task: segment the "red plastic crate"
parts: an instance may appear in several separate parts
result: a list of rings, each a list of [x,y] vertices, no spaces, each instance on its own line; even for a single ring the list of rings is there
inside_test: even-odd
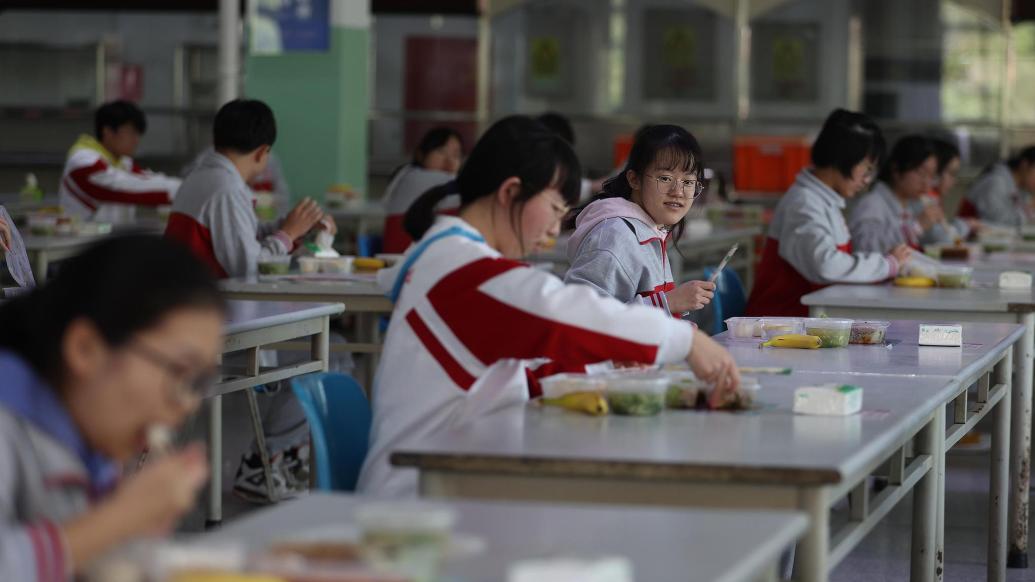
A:
[[[811,144],[805,136],[739,136],[734,139],[734,186],[739,191],[782,193],[787,190],[794,181],[798,172],[809,164]]]

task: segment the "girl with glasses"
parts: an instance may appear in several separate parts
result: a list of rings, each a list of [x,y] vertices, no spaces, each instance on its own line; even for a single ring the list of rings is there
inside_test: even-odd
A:
[[[676,285],[668,257],[668,247],[679,242],[685,228],[685,218],[693,203],[706,189],[702,151],[696,139],[683,128],[672,125],[654,125],[639,132],[624,170],[604,183],[603,192],[578,212],[574,219],[575,230],[568,242],[567,251],[571,266],[565,277],[565,282],[589,285],[602,294],[627,303],[635,302],[657,307],[677,316],[688,316],[705,326],[709,317],[702,311],[712,300],[715,284],[704,281],[690,281]]]
[[[748,316],[805,316],[809,312],[800,300],[803,295],[835,283],[873,283],[894,277],[911,252],[909,246],[899,245],[886,254],[878,252],[859,252],[853,248],[853,241],[843,214],[846,202],[868,187],[883,156],[885,142],[880,129],[868,116],[838,108],[828,116],[811,150],[812,167],[803,169],[776,207],[746,311]]]
[[[0,305],[0,579],[35,582],[66,580],[83,573],[91,561],[119,545],[141,537],[168,533],[193,505],[196,492],[208,478],[205,451],[196,444],[151,460],[137,473],[121,479],[121,467],[144,450],[153,434],[173,431],[195,410],[211,381],[222,345],[223,301],[209,270],[184,247],[157,237],[135,236],[107,239],[65,263],[49,283]]]

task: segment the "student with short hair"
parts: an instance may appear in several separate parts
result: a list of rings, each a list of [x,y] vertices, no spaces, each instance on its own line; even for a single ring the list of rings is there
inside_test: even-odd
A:
[[[920,250],[922,240],[935,225],[941,225],[945,218],[940,206],[937,202],[925,205],[922,200],[934,185],[937,174],[937,158],[934,145],[928,138],[918,135],[909,135],[898,140],[884,164],[878,180],[870,192],[862,196],[851,212],[849,223],[854,251],[885,253],[904,243],[915,250]],[[913,209],[918,202],[919,208]]]
[[[379,272],[379,281],[395,304],[375,382],[370,449],[360,477],[358,490],[380,496],[415,496],[418,482],[414,471],[390,467],[389,457],[398,446],[509,406],[523,406],[530,397],[539,396],[538,384],[528,379],[565,371],[584,371],[586,365],[607,360],[647,364],[687,362],[701,380],[716,385],[713,398],[721,399],[739,388],[739,374],[730,353],[691,325],[657,309],[603,297],[585,285],[567,285],[553,275],[518,260],[559,233],[561,220],[578,198],[579,163],[568,143],[528,117],[511,116],[494,123],[476,144],[456,179],[462,202],[458,216],[435,215],[435,207],[450,191],[443,187],[432,188],[411,206],[404,223],[416,242],[396,266]]]
[[[204,449],[199,443],[151,457],[136,473],[120,478],[122,468],[150,443],[161,446],[151,435],[175,430],[197,407],[214,378],[223,341],[224,303],[210,272],[183,248],[155,236],[131,236],[106,239],[64,263],[59,273],[46,284],[0,305],[0,540],[0,581],[51,582],[81,576],[95,559],[124,544],[146,537],[171,533],[180,517],[193,507],[196,494],[206,481],[208,466]]]
[[[302,200],[283,220],[259,223],[252,206],[253,194],[246,184],[265,168],[277,132],[274,114],[267,104],[257,100],[239,99],[225,104],[217,113],[213,127],[213,148],[185,180],[173,208],[166,231],[166,236],[184,243],[220,278],[256,275],[260,257],[289,255],[301,239],[312,231],[325,228],[335,233],[334,221],[311,199]],[[308,432],[304,414],[290,390],[282,385],[269,389],[263,425],[272,464],[273,491],[280,498],[306,487],[305,469],[308,453]],[[234,493],[250,501],[267,501],[268,490],[257,443],[253,441],[250,452],[242,457],[235,480]]]
[[[850,232],[843,214],[846,202],[868,186],[880,164],[885,145],[881,130],[868,116],[838,108],[828,116],[811,150],[812,166],[802,170],[775,209],[746,313],[753,316],[805,316],[809,312],[799,299],[804,295],[834,283],[872,283],[894,277],[912,250],[902,244],[887,254],[854,252]]]
[[[141,136],[146,132],[147,122],[144,113],[133,103],[126,101],[113,101],[99,107],[94,116],[94,136],[82,134],[68,152],[59,189],[60,204],[65,213],[85,219],[117,223],[125,223],[134,221],[136,206],[158,206],[171,204],[180,186],[180,179],[144,169],[133,161]]]
[[[966,196],[965,202],[969,203],[968,208],[961,209],[961,216],[976,215],[983,223],[1006,226],[1020,226],[1029,223],[1033,219],[1032,198],[1035,193],[1035,144],[1025,148],[1004,162],[998,162],[988,167],[971,186]]]
[[[416,147],[411,161],[397,169],[385,191],[384,202],[386,213],[383,233],[382,250],[386,253],[402,253],[413,241],[403,227],[403,217],[413,202],[429,189],[452,181],[459,169],[463,158],[463,138],[456,130],[446,127],[436,127],[427,132]],[[457,196],[449,196],[437,207],[440,212],[454,212],[459,203]]]
[[[290,255],[298,241],[317,228],[334,228],[333,221],[309,198],[304,199],[282,220],[260,224],[252,206],[252,193],[246,183],[264,169],[277,134],[276,122],[272,110],[262,101],[238,99],[227,103],[217,113],[213,128],[213,150],[203,158],[192,173],[187,176],[175,203],[165,234],[187,245],[221,278],[256,275],[260,256]]]

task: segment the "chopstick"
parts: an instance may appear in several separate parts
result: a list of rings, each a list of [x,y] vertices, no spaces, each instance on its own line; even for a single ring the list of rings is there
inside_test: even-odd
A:
[[[723,270],[739,248],[739,243],[732,244],[732,246],[719,264],[715,271],[709,279],[709,283],[715,283]]]

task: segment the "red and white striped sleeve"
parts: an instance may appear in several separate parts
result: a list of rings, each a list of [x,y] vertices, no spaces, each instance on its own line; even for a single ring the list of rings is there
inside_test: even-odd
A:
[[[478,365],[488,366],[502,359],[550,359],[549,371],[582,371],[587,364],[610,360],[651,364],[683,361],[690,351],[695,328],[660,309],[625,303],[600,295],[588,286],[566,285],[554,276],[519,262],[497,258],[483,258],[467,264],[442,278],[427,294],[428,302],[407,314],[407,321],[435,357],[460,386],[469,385],[474,376],[469,372]]]
[[[64,184],[73,195],[89,208],[94,209],[101,203],[116,203],[155,206],[170,204],[180,185],[180,179],[153,173],[138,174],[116,167],[112,167],[102,158],[91,164],[70,170],[63,178]]]
[[[0,524],[0,580],[22,580],[32,582],[63,582],[71,579],[72,569],[62,532],[55,524],[48,521],[43,521],[32,524],[11,526]]]

